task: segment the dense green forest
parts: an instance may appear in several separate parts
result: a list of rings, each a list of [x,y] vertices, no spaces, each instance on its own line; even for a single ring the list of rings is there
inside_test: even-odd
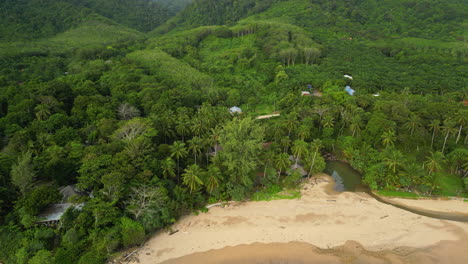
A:
[[[329,158],[347,161],[363,175],[363,180],[372,190],[409,191],[417,194],[468,197],[467,63],[465,52],[466,2],[459,0],[395,0],[389,1],[367,0],[255,0],[134,1],[68,0],[4,0],[0,5],[0,246],[0,262],[19,264],[84,264],[103,263],[119,251],[142,243],[148,235],[175,222],[182,215],[203,209],[206,204],[220,201],[254,199],[284,190],[295,190],[302,179],[323,171]],[[59,225],[51,227],[38,224],[40,214],[48,205],[62,201],[59,188],[74,184],[81,194],[70,197],[69,202],[82,205],[66,211]],[[282,115],[269,119],[256,120],[257,116],[274,113]],[[301,96],[301,91],[320,92],[323,96]],[[290,168],[294,165],[303,166],[306,176]],[[244,112],[231,114],[229,107],[239,106]],[[343,90],[350,85],[356,92],[353,97]]]

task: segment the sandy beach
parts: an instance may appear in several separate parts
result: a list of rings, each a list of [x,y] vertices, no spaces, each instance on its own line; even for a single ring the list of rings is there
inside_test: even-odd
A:
[[[159,232],[144,245],[132,263],[153,264],[164,263],[351,263],[355,261],[362,263],[378,263],[384,261],[395,263],[457,263],[464,263],[468,256],[468,223],[440,220],[414,214],[380,202],[363,193],[333,193],[330,187],[332,179],[326,175],[321,175],[321,182],[315,185],[307,184],[302,187],[302,198],[293,200],[280,200],[265,202],[254,202],[232,203],[224,208],[212,207],[209,212],[186,216],[173,225],[172,230],[179,230],[171,235],[166,231]],[[444,208],[444,202],[450,202],[449,210],[468,214],[467,203],[460,201],[441,201],[439,205],[432,205],[431,209]],[[403,202],[422,208],[427,205],[418,200],[407,200]],[[283,262],[276,261],[284,258]]]

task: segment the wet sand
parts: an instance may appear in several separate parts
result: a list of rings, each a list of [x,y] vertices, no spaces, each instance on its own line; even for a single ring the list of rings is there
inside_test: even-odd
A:
[[[330,183],[322,182],[316,185],[307,184],[302,191],[302,199],[258,202],[233,203],[224,208],[218,207],[211,208],[208,213],[186,216],[173,225],[172,229],[179,231],[171,235],[167,232],[160,232],[145,244],[132,263],[152,264],[157,263],[467,263],[468,257],[468,223],[440,220],[414,214],[380,202],[363,193],[333,193]],[[324,175],[322,179],[331,182],[330,177]],[[458,212],[466,213],[464,208],[456,208]]]
[[[249,245],[242,245],[193,254],[179,258],[166,261],[162,264],[216,264],[220,263],[227,264],[288,264],[339,263],[384,264],[391,263],[438,264],[442,263],[453,264],[463,264],[467,263],[468,257],[466,251],[468,247],[468,240],[461,241],[444,241],[430,247],[422,249],[407,247],[399,247],[392,250],[376,251],[368,251],[361,245],[354,241],[347,241],[344,245],[328,249],[320,249],[310,244],[299,242],[262,244],[256,243]]]

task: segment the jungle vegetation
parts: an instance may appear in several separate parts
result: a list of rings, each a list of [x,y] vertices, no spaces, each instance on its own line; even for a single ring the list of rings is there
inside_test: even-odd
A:
[[[347,161],[363,175],[363,181],[373,189],[386,193],[413,191],[417,195],[468,196],[467,65],[465,54],[466,2],[459,0],[396,0],[388,1],[366,0],[196,0],[192,1],[4,0],[0,5],[0,246],[0,262],[11,264],[84,264],[103,263],[119,250],[139,245],[148,234],[172,224],[182,215],[203,209],[206,204],[225,200],[268,199],[283,190],[294,190],[304,177],[311,177],[325,168],[327,156]],[[83,195],[71,198],[70,202],[84,204],[83,208],[66,210],[58,227],[37,225],[39,213],[50,204],[61,201],[59,187],[75,184]],[[301,96],[301,91],[321,91],[322,96]],[[276,112],[280,117],[259,120],[255,117]],[[228,109],[238,105],[244,113],[232,115]],[[303,166],[306,176],[290,168],[293,164]],[[343,91],[348,84],[357,92],[353,97]],[[351,74],[353,81],[342,76]]]

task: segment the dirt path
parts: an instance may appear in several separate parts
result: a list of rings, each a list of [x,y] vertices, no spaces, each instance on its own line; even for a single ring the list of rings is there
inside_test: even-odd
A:
[[[268,118],[280,116],[279,112],[278,114],[263,115],[261,116],[256,117],[256,119],[266,119]]]

